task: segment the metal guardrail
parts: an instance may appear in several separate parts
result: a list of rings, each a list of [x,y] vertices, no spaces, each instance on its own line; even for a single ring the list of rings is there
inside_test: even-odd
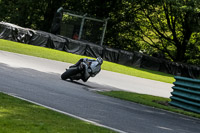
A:
[[[171,98],[171,102],[168,103],[170,104],[177,107],[183,108],[183,109],[191,111],[196,113],[200,113],[200,80],[196,79],[187,78],[178,76],[175,76],[176,81],[174,83],[175,86],[171,87],[173,88],[172,96],[169,98]]]

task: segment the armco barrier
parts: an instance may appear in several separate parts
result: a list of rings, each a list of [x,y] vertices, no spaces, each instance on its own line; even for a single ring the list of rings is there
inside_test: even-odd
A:
[[[187,78],[178,76],[175,76],[176,81],[174,83],[175,86],[171,87],[173,88],[172,96],[169,98],[171,98],[171,102],[169,102],[171,105],[179,107],[196,113],[200,113],[200,80],[196,79]]]

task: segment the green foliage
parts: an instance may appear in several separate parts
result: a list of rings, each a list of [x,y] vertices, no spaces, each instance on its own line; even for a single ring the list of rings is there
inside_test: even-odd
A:
[[[200,65],[200,33],[194,33],[191,38],[191,42],[193,43],[189,43],[188,48],[186,54],[186,58],[188,59],[188,63],[193,64]]]
[[[191,36],[200,33],[200,22],[199,20],[200,16],[199,12],[200,6],[200,2],[196,0],[169,0],[154,0],[153,2],[145,1],[138,1],[138,9],[136,13],[137,14],[137,18],[134,23],[139,27],[139,34],[138,34],[142,41],[154,48],[163,53],[170,59],[174,61],[183,62],[188,62],[189,60],[187,55],[189,55],[188,50],[189,52],[189,46],[193,45],[194,46],[198,45],[197,42],[197,38]],[[190,58],[190,60],[192,59],[194,58]]]
[[[48,31],[50,28],[53,17],[55,12],[61,5],[64,0],[57,1],[55,0],[11,0],[1,0],[0,7],[0,20],[16,24],[23,27],[31,28],[39,30],[43,30]]]
[[[164,54],[169,60],[194,64],[199,65],[199,45],[200,21],[200,0],[135,0],[72,0],[62,0],[58,1],[54,0],[28,0],[30,1],[22,0],[0,0],[0,20],[13,23],[23,27],[33,28],[39,30],[49,31],[53,18],[54,14],[58,8],[62,6],[66,9],[82,14],[86,13],[92,17],[103,19],[109,18],[106,35],[105,36],[104,44],[113,48],[117,48],[132,51],[137,51],[142,50],[151,55],[157,52]]]
[[[137,38],[134,37],[135,33],[134,27],[133,18],[136,15],[131,11],[134,9],[134,5],[124,0],[96,0],[90,0],[86,2],[85,0],[76,0],[72,1],[68,0],[64,6],[66,10],[67,9],[78,12],[81,14],[86,13],[90,16],[93,17],[103,19],[109,18],[108,23],[106,35],[104,42],[105,45],[115,48],[123,49],[131,51],[135,50],[139,51],[140,47],[137,43]]]

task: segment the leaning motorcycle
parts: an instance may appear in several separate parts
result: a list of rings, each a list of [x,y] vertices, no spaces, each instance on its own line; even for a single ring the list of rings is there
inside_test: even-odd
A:
[[[75,65],[70,66],[68,70],[67,68],[66,71],[61,75],[61,79],[63,80],[70,79],[71,81],[75,80],[79,80],[83,78],[82,77],[84,73],[84,66],[82,61],[78,66],[73,66]]]
[[[71,81],[76,80],[82,79],[85,83],[90,77],[95,77],[97,73],[98,74],[101,70],[101,66],[103,62],[103,59],[101,57],[97,57],[96,60],[92,59],[84,58],[80,59],[77,63],[69,67],[69,69],[65,69],[67,70],[61,75],[61,79],[66,80],[66,79],[70,79]]]

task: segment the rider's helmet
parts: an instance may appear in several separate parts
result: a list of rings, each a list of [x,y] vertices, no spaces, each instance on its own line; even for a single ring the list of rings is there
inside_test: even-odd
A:
[[[103,63],[103,59],[101,57],[97,57],[96,60],[100,65]]]

